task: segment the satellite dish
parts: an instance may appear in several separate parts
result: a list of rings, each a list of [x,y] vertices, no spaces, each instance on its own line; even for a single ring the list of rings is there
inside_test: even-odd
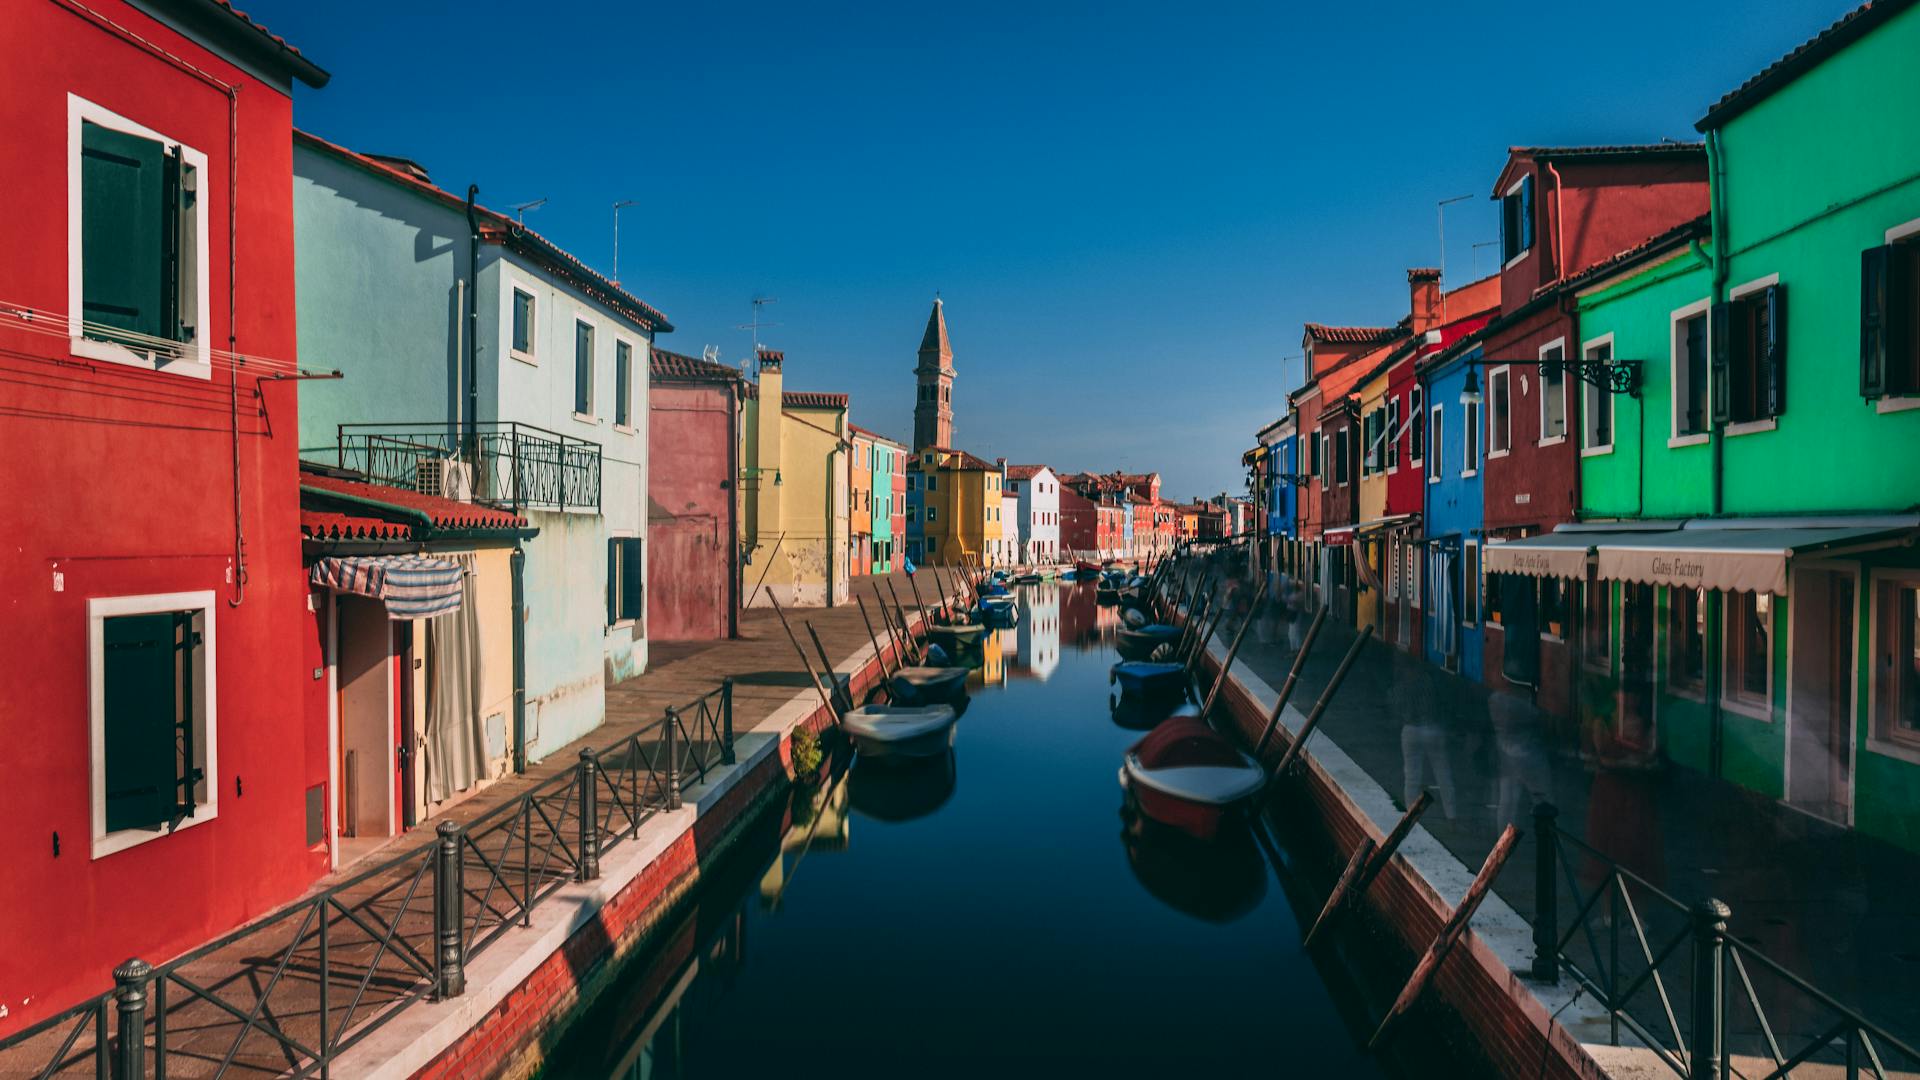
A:
[[[720,348],[716,345],[709,344],[703,347],[702,358],[710,363],[716,363],[720,362]]]

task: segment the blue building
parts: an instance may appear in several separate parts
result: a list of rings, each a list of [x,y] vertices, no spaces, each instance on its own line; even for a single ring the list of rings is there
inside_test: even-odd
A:
[[[1261,494],[1266,510],[1267,547],[1264,553],[1270,570],[1292,573],[1296,560],[1298,493],[1296,479],[1299,473],[1297,425],[1296,416],[1290,412],[1257,432],[1261,465],[1257,472],[1262,488]]]
[[[1483,642],[1482,580],[1483,498],[1481,474],[1485,452],[1481,402],[1477,392],[1468,393],[1468,372],[1483,356],[1475,338],[1470,337],[1420,363],[1417,373],[1428,409],[1426,432],[1425,564],[1423,596],[1427,656],[1437,664],[1478,681],[1482,678]]]

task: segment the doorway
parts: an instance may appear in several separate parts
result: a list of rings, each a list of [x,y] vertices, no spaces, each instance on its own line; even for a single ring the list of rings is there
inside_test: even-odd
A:
[[[1795,569],[1791,587],[1786,786],[1789,805],[1843,826],[1851,822],[1856,586],[1852,571],[1820,568]]]
[[[338,794],[337,819],[341,839],[341,866],[396,833],[400,760],[396,750],[396,717],[402,715],[396,707],[405,681],[402,665],[394,664],[394,625],[381,601],[344,593],[336,597],[337,653]]]

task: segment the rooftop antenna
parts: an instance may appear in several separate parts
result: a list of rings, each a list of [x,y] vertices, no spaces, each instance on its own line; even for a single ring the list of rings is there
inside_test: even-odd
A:
[[[753,339],[753,356],[757,359],[760,349],[759,329],[769,327],[782,325],[776,322],[762,322],[761,317],[761,309],[766,305],[778,302],[777,298],[769,297],[756,297],[751,300],[753,314],[751,323],[737,325],[735,329],[751,330]]]
[[[1439,242],[1440,248],[1439,253],[1441,320],[1445,320],[1445,302],[1447,279],[1445,271],[1446,250],[1445,246],[1444,217],[1445,207],[1450,204],[1460,202],[1473,197],[1469,194],[1439,200],[1437,207]]]
[[[638,205],[640,200],[632,199],[617,200],[612,204],[613,218],[613,270],[611,281],[616,287],[620,285],[619,264],[619,213],[622,208]]]
[[[703,347],[702,355],[703,359],[710,363],[721,363],[721,353],[720,346],[709,344]]]
[[[549,200],[545,197],[527,202],[513,205],[510,207],[516,213],[516,224],[524,224],[524,215],[526,211],[538,209]]]
[[[1478,252],[1480,249],[1492,247],[1499,243],[1497,239],[1476,243],[1471,246],[1473,251]]]

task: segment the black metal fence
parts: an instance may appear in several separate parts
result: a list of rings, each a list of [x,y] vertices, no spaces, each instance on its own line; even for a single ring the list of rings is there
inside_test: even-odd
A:
[[[1678,1075],[1693,1080],[1763,1080],[1800,1075],[1894,1078],[1920,1073],[1919,1052],[1728,933],[1729,907],[1715,898],[1687,905],[1558,827],[1555,807],[1542,803],[1534,809],[1536,843],[1534,935],[1536,979],[1554,980],[1563,969],[1608,1012],[1611,1044],[1644,1045]]]
[[[568,883],[598,878],[602,856],[632,838],[654,813],[679,808],[682,790],[734,762],[731,678],[713,690],[606,748],[582,750],[578,763],[466,823],[441,821],[434,838],[160,966],[132,959],[113,971],[115,987],[0,1042],[0,1076],[91,1076],[121,1080],[146,1077],[331,1076],[337,1057],[417,1000],[453,998],[465,993],[466,965],[513,927],[530,925],[533,909]]]
[[[363,474],[376,482],[448,497],[477,501],[513,510],[600,508],[602,452],[600,444],[517,422],[488,422],[470,431],[444,423],[354,424],[337,425],[336,466]]]

